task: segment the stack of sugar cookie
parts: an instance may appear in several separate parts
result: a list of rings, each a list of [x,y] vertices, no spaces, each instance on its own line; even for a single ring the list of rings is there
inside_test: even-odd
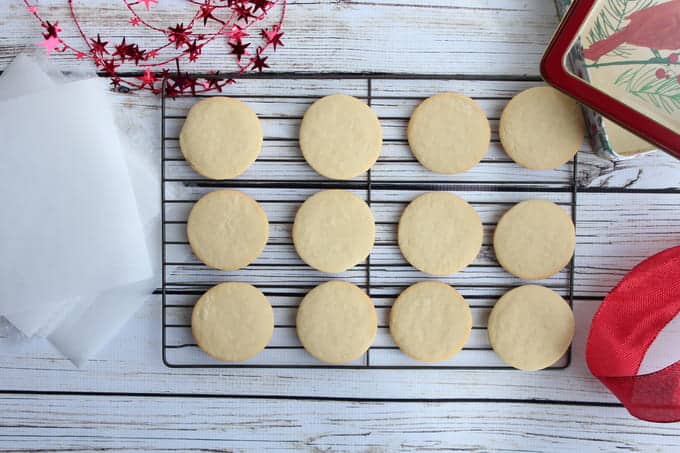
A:
[[[406,261],[423,273],[443,277],[460,271],[474,261],[482,247],[483,225],[475,209],[462,198],[447,192],[428,192],[414,198],[400,215],[397,242]],[[515,368],[530,370],[548,367],[565,353],[573,337],[574,321],[569,305],[551,289],[536,285],[526,285],[511,290],[499,299],[488,318],[489,343],[503,360]],[[300,151],[309,165],[318,173],[330,179],[351,179],[369,170],[379,157],[383,137],[377,115],[362,100],[339,94],[317,99],[306,111],[299,130]],[[324,273],[340,273],[365,261],[372,251],[376,232],[374,217],[366,201],[350,191],[333,189],[315,193],[297,208],[291,234],[296,253],[309,266]],[[549,87],[536,87],[517,95],[504,109],[500,124],[500,139],[510,158],[529,169],[552,169],[570,160],[579,148],[584,133],[578,105]],[[296,321],[298,337],[305,350],[321,361],[336,364],[351,362],[363,355],[373,342],[377,331],[377,314],[371,299],[359,286],[336,279],[316,286],[300,301]],[[415,159],[432,172],[451,174],[467,171],[483,159],[492,136],[483,108],[470,98],[457,93],[442,93],[426,99],[414,110],[408,125],[408,142]],[[447,360],[462,349],[472,330],[472,316],[467,302],[454,288],[442,282],[430,280],[412,284],[397,297],[390,312],[389,327],[392,338],[403,353],[416,360],[428,362]],[[256,114],[242,102],[227,98],[210,98],[192,106],[180,136],[182,153],[197,172],[211,179],[233,178],[244,172],[257,157],[262,145],[262,131]],[[575,231],[571,219],[560,206],[540,199],[520,202],[501,217],[494,234],[494,249],[499,264],[507,271],[525,280],[538,280],[554,275],[568,264],[574,253]],[[268,217],[255,200],[236,190],[215,190],[196,202],[188,218],[187,233],[192,250],[202,262],[217,269],[234,270],[247,266],[264,250],[268,237]],[[225,362],[249,359],[264,348],[272,336],[274,323],[271,305],[258,289],[245,283],[228,282],[208,290],[196,304],[192,318],[192,330],[199,346],[212,356]]]

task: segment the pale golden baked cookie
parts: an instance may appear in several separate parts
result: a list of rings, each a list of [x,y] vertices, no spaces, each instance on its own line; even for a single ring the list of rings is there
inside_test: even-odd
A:
[[[210,179],[226,179],[233,178],[243,173],[256,159],[262,147],[263,135],[260,123],[254,111],[244,103],[236,99],[225,97],[210,97],[193,105],[188,114],[180,133],[179,142],[182,153],[196,172]]]
[[[490,127],[484,111],[475,101],[461,94],[455,93],[441,93],[424,100],[412,113],[408,126],[408,140],[411,151],[421,164],[434,172],[448,174],[464,172],[480,162],[487,150],[490,142]]]
[[[268,237],[268,220],[265,213],[256,201],[244,193],[234,190],[217,190],[209,193],[202,197],[193,207],[189,215],[187,225],[187,235],[192,251],[203,263],[214,268],[224,270],[235,270],[248,265],[259,256],[266,244]]]
[[[272,337],[274,326],[274,319],[271,305],[260,291],[252,285],[238,282],[226,282],[213,287],[206,292],[198,301],[194,307],[192,314],[192,332],[200,348],[214,358],[228,362],[241,361],[252,357],[263,350]]]
[[[529,371],[542,369],[550,366],[563,356],[571,343],[574,335],[575,323],[572,310],[562,297],[546,287],[535,285],[526,285],[512,289],[499,299],[492,310],[488,322],[488,333],[491,346],[503,361],[516,368]]]
[[[408,262],[421,271],[434,275],[448,275],[461,270],[473,261],[479,252],[482,244],[483,229],[481,219],[472,206],[458,196],[445,192],[429,192],[418,197],[407,206],[400,219],[398,229],[398,242],[402,253]]]
[[[382,131],[376,114],[367,104],[351,96],[338,94],[324,97],[313,103],[305,113],[300,127],[299,140],[301,150],[306,160],[312,168],[320,174],[332,179],[350,179],[368,170],[378,159],[382,143]]]
[[[543,86],[528,89],[518,94],[507,104],[501,115],[499,130],[500,139],[507,154],[517,163],[527,168],[543,170],[556,168],[570,160],[576,153],[583,142],[585,130],[581,106],[574,100],[551,87]]]
[[[353,284],[342,281],[330,281],[317,286],[308,293],[302,301],[298,309],[296,321],[298,338],[306,350],[317,359],[327,363],[338,364],[350,362],[358,358],[368,350],[377,333],[377,317],[373,303],[363,290]]]
[[[472,325],[471,311],[465,299],[453,288],[445,283],[434,281],[424,281],[412,285],[401,293],[392,306],[389,324],[391,336],[402,352],[415,359],[426,362],[433,362],[446,360],[460,351],[470,336]]]
[[[371,210],[363,200],[350,192],[342,190],[328,190],[314,194],[303,203],[296,213],[292,234],[295,247],[300,257],[310,266],[324,272],[335,273],[344,271],[365,259],[369,254],[373,246],[375,237],[375,224]]]
[[[574,253],[576,238],[574,225],[570,217],[560,206],[545,200],[526,200],[514,206],[502,216],[494,232],[494,248],[497,260],[505,270],[521,278],[532,280],[538,280],[554,275],[567,265]]]

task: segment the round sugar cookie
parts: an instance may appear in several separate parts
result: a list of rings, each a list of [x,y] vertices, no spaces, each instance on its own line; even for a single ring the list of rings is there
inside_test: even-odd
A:
[[[472,206],[458,196],[445,192],[429,192],[418,197],[409,204],[401,215],[398,228],[398,241],[401,252],[409,263],[423,272],[434,275],[448,275],[461,270],[473,261],[481,249],[483,230],[481,219]]]
[[[389,328],[392,337],[402,352],[414,359],[426,362],[433,362],[446,360],[460,351],[470,336],[472,325],[471,311],[465,299],[453,288],[445,283],[434,281],[424,281],[412,285],[401,293],[394,303],[390,312]]]
[[[328,190],[314,194],[303,203],[296,213],[292,233],[293,240],[297,253],[310,266],[323,272],[334,273],[345,271],[365,259],[369,254],[373,246],[375,237],[375,223],[371,210],[364,201],[352,193],[342,190]]]
[[[530,169],[544,170],[556,168],[570,160],[576,153],[584,140],[585,128],[581,107],[576,101],[551,87],[543,86],[528,89],[515,96],[507,105],[501,115],[499,130],[500,139],[507,154],[518,164]]]
[[[574,336],[575,323],[572,310],[563,298],[553,291],[545,287],[537,285],[525,285],[513,289],[503,295],[496,303],[490,314],[488,322],[488,335],[492,347],[502,360],[515,368],[530,371],[546,368],[555,363],[567,350]]]
[[[494,248],[497,260],[505,270],[523,279],[537,280],[549,277],[557,273],[567,265],[574,253],[576,240],[575,227],[570,217],[560,206],[545,200],[526,200],[514,206],[502,216],[494,232]]]
[[[244,103],[236,99],[225,97],[211,97],[194,104],[188,114],[180,133],[179,142],[183,155],[197,173],[212,179],[229,179],[240,175],[255,161],[262,147],[263,135],[260,123],[254,111]]]
[[[314,102],[305,113],[300,126],[299,138],[300,148],[308,164],[319,174],[332,179],[350,179],[368,170],[376,161],[379,155],[382,143],[382,134],[380,124],[374,111],[366,103],[347,95],[337,94],[324,97]]]
[[[211,356],[219,360],[230,362],[241,361],[252,357],[263,350],[272,337],[274,326],[274,320],[272,307],[263,294],[256,288],[249,284],[237,282],[226,282],[213,287],[206,292],[198,301],[194,307],[192,314],[192,332],[200,348]]]
[[[490,142],[490,130],[489,123],[483,110],[475,101],[464,95],[455,93],[441,93],[424,100],[412,113],[408,126],[408,140],[411,151],[422,165],[434,172],[448,174],[464,172],[480,162],[487,150]]]
[[[299,340],[307,351],[317,359],[327,363],[338,364],[349,362],[357,359],[368,350],[377,333],[377,317],[373,303],[363,290],[353,284],[342,281],[329,281],[314,288],[304,297],[298,309],[296,323]]]
[[[256,201],[244,193],[234,190],[217,190],[204,195],[193,207],[189,215],[187,225],[187,235],[192,251],[203,263],[214,268],[222,270],[236,270],[248,265],[261,253],[265,246],[268,238],[268,220],[265,213]]]

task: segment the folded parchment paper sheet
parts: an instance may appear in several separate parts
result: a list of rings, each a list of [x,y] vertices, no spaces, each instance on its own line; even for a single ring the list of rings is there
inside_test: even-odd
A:
[[[46,68],[44,63],[34,57],[18,56],[0,78],[0,132],[3,154],[0,165],[0,200],[4,207],[4,219],[0,227],[0,313],[27,336],[44,336],[76,365],[81,366],[113,337],[158,286],[158,182],[150,156],[144,156],[144,139],[120,131],[115,119],[112,94],[107,91],[108,80],[92,77],[72,82]]]

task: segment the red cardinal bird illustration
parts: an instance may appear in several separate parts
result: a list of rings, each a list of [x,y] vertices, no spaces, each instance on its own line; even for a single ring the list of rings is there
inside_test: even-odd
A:
[[[673,0],[659,4],[634,12],[628,16],[629,23],[621,30],[602,40],[596,42],[583,51],[584,56],[590,60],[595,61],[623,44],[628,44],[658,50],[675,50],[680,49],[680,0]]]

